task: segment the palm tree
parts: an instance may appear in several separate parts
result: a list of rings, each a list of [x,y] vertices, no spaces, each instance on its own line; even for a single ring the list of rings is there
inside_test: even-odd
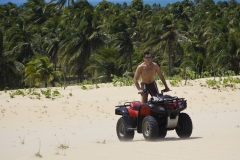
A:
[[[234,71],[236,75],[240,73],[240,42],[238,37],[240,36],[240,25],[237,20],[240,18],[239,11],[239,3],[237,6],[237,2],[235,0],[231,0],[229,3],[228,11],[227,9],[226,12],[225,10],[223,19],[225,19],[227,23],[227,27],[229,31],[228,36],[227,52],[229,57],[227,58],[229,61],[230,65],[230,69]]]
[[[130,7],[138,11],[142,11],[143,7],[143,0],[132,0],[131,5],[130,3]]]
[[[6,30],[11,27],[12,27],[12,25],[16,23],[16,19],[18,19],[20,11],[20,10],[16,5],[12,3],[9,3],[5,5],[0,5],[0,22],[2,29]]]
[[[0,89],[11,88],[22,87],[22,81],[24,70],[24,66],[23,64],[19,62],[6,52],[5,53],[4,44],[4,39],[3,32],[4,31],[0,30]]]
[[[11,54],[13,56],[19,61],[23,63],[25,63],[29,61],[34,54],[33,43],[34,43],[33,38],[33,34],[31,34],[28,27],[25,23],[23,18],[19,17],[21,18],[16,19],[16,25],[14,25],[10,28],[6,30],[6,39],[7,43],[6,48]]]
[[[74,5],[74,0],[52,0],[52,2],[56,1],[56,5],[59,6],[60,9],[64,8],[67,3],[67,6]]]
[[[61,38],[61,34],[64,33],[63,29],[60,25],[60,16],[53,16],[55,17],[51,18],[45,22],[41,29],[42,34],[44,38],[43,47],[43,49],[46,54],[46,56],[48,56],[54,64],[54,70],[57,70],[57,65],[59,65],[59,50],[60,46],[59,45],[63,39]]]
[[[94,81],[99,83],[100,82],[108,82],[112,80],[112,75],[121,76],[122,76],[122,64],[120,60],[120,54],[116,49],[112,48],[100,48],[102,49],[98,49],[93,55],[92,53],[90,60],[89,65],[86,70],[87,70],[87,73],[90,74],[91,77],[93,77]]]
[[[177,53],[176,51],[179,46],[178,45],[178,40],[177,42],[178,34],[177,29],[176,22],[174,19],[173,14],[166,14],[168,15],[159,14],[159,17],[153,17],[152,21],[154,21],[152,23],[154,26],[151,25],[149,26],[147,35],[152,35],[150,36],[148,41],[149,45],[152,49],[151,49],[158,57],[164,57],[161,59],[166,61],[162,61],[162,65],[167,65],[163,63],[168,63],[168,75],[172,77],[172,71],[174,62],[175,54]],[[158,18],[162,20],[162,22],[156,21],[155,22],[155,18]],[[159,55],[159,51],[160,51],[164,54]],[[157,23],[159,23],[157,26],[156,22]],[[166,57],[163,56],[168,56]]]
[[[52,64],[48,57],[44,56],[43,57],[35,56],[33,60],[28,63],[27,63],[25,71],[25,84],[28,86],[33,87],[37,87],[42,83],[44,83],[45,87],[48,87],[50,83],[54,84],[54,82],[60,82],[61,84],[61,76],[62,76],[60,71],[54,71],[54,69],[53,62]]]
[[[235,28],[237,29],[235,31],[234,29],[230,31],[228,39],[227,51],[228,55],[226,58],[228,61],[229,66],[229,70],[233,70],[237,76],[240,72],[240,43],[238,37],[240,36],[240,32],[239,28]]]
[[[38,24],[40,25],[44,23],[51,15],[52,17],[55,11],[54,6],[52,3],[45,3],[45,1],[43,0],[28,0],[26,4],[25,2],[21,9],[21,13],[19,16],[24,18],[25,24],[26,25],[34,25]]]
[[[131,34],[129,33],[129,29],[127,25],[124,21],[122,17],[118,16],[120,17],[114,18],[113,17],[112,22],[110,28],[110,32],[113,36],[112,37],[112,41],[113,47],[114,47],[120,52],[123,57],[124,62],[125,61],[129,60],[129,63],[125,63],[125,68],[130,70],[130,72],[133,72],[132,65],[132,64],[133,44],[131,38]]]
[[[68,69],[71,74],[78,75],[80,82],[84,79],[84,73],[86,66],[91,54],[101,43],[100,36],[97,29],[96,30],[93,8],[87,1],[79,1],[75,3],[71,11],[70,15],[68,11],[64,12],[67,15],[63,15],[63,24],[69,29],[65,31],[66,38],[61,42],[60,47],[62,64],[66,67],[64,70]]]

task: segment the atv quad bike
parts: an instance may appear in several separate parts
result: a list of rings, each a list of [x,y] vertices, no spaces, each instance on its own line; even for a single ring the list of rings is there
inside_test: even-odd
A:
[[[163,138],[167,135],[167,131],[172,130],[176,130],[177,135],[181,138],[188,138],[191,136],[193,127],[191,119],[188,114],[180,112],[187,108],[187,104],[184,98],[173,97],[168,95],[164,95],[163,91],[155,96],[151,97],[147,103],[143,103],[139,101],[127,102],[126,101],[124,105],[116,106],[115,113],[117,115],[121,115],[117,123],[116,128],[117,135],[120,141],[128,141],[134,138],[135,131],[142,134],[146,140],[154,140],[158,138]]]

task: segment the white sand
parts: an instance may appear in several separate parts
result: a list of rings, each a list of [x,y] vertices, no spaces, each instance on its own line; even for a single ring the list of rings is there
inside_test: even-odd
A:
[[[180,139],[174,131],[169,131],[165,139],[154,142],[148,142],[144,140],[143,135],[136,132],[133,141],[129,142],[120,142],[117,137],[116,132],[116,126],[117,120],[121,117],[114,114],[115,106],[130,101],[141,100],[134,86],[126,87],[114,87],[110,84],[100,85],[99,89],[82,90],[80,86],[70,86],[65,89],[61,88],[52,88],[52,90],[57,89],[62,95],[54,100],[45,98],[42,94],[40,100],[33,96],[32,100],[29,95],[25,96],[17,95],[12,99],[9,94],[14,91],[0,92],[0,160],[25,160],[38,159],[37,152],[42,158],[40,159],[59,160],[65,159],[70,160],[130,160],[134,159],[143,160],[203,160],[227,160],[225,159],[238,160],[240,156],[239,148],[240,144],[240,90],[238,86],[233,90],[229,88],[219,90],[200,86],[199,81],[192,81],[193,86],[171,87],[172,91],[167,94],[186,98],[188,103],[188,108],[184,111],[191,116],[194,126],[192,135],[188,140]]]

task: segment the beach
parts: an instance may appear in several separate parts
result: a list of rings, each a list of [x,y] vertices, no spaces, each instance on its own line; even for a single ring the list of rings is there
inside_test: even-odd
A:
[[[234,160],[238,160],[240,156],[239,148],[240,140],[240,85],[215,88],[205,86],[205,80],[190,80],[187,86],[181,85],[177,87],[170,86],[171,91],[166,94],[187,99],[187,109],[182,111],[190,115],[193,123],[193,131],[191,137],[187,139],[180,139],[174,130],[168,132],[166,138],[150,142],[145,140],[142,134],[136,132],[133,140],[129,142],[120,142],[117,137],[116,130],[116,122],[121,117],[115,114],[115,106],[123,104],[126,102],[140,100],[140,95],[137,94],[137,90],[135,86],[115,86],[112,84],[100,84],[96,87],[95,85],[84,88],[79,85],[73,86],[51,88],[52,92],[56,91],[55,96],[46,97],[41,91],[46,91],[46,88],[30,90],[21,90],[24,94],[15,95],[16,91],[0,91],[0,160],[30,160],[34,159],[53,160],[113,160],[129,160],[133,159],[144,160],[157,160],[161,159],[166,160],[224,160],[229,159]]]

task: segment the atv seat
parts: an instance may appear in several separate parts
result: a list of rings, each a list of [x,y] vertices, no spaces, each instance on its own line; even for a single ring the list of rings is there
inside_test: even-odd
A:
[[[130,103],[130,108],[134,110],[138,110],[139,108],[142,104],[143,103],[139,101],[135,101]]]
[[[128,112],[131,118],[132,117],[138,117],[138,111],[142,103],[143,102],[137,101],[133,101],[135,102],[130,102],[130,107],[128,108]]]

